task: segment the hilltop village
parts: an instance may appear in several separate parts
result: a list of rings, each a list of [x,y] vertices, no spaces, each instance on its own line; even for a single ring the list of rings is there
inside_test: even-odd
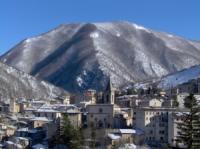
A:
[[[36,149],[44,149],[53,148],[58,149],[79,148],[88,149],[93,148],[101,149],[128,148],[132,149],[141,148],[166,148],[169,146],[185,146],[175,140],[179,130],[177,125],[177,121],[182,121],[181,117],[184,112],[188,112],[188,109],[184,105],[184,99],[191,93],[193,93],[197,100],[200,99],[200,85],[198,80],[186,83],[175,88],[163,91],[163,90],[152,87],[144,89],[128,89],[125,91],[121,91],[113,87],[113,84],[109,81],[105,91],[99,92],[91,89],[84,92],[80,99],[73,95],[71,95],[64,97],[59,97],[55,99],[27,99],[21,98],[15,99],[11,99],[9,105],[1,101],[0,106],[0,139],[1,141],[0,148],[13,149],[23,149],[27,148]]]

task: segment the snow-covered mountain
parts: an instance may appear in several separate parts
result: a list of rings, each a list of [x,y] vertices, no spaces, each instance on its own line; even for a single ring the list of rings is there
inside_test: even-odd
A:
[[[100,90],[104,88],[109,77],[116,86],[120,86],[130,82],[134,82],[148,80],[154,78],[158,78],[163,76],[195,65],[200,64],[200,43],[195,41],[187,40],[177,36],[162,32],[154,31],[129,22],[109,22],[107,23],[83,23],[62,25],[44,34],[24,40],[3,55],[0,59],[7,64],[21,70],[48,81],[69,91],[75,92],[90,88]]]
[[[166,88],[176,87],[176,86],[187,82],[193,79],[195,79],[200,78],[200,65],[196,65],[198,66],[194,66],[190,68],[179,71],[173,74],[168,75],[162,78],[159,82],[158,86],[161,88],[165,88],[168,89]]]
[[[37,80],[37,79],[21,71],[17,70],[2,63],[0,63],[0,100],[3,100],[9,102],[10,99],[19,98],[36,98],[47,99],[54,98],[54,97],[67,95],[66,91],[65,91],[62,89],[56,87],[46,82],[41,80]]]

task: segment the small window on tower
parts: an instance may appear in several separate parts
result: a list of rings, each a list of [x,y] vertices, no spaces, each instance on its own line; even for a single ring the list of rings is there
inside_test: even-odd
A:
[[[103,109],[101,107],[99,110],[99,113],[102,113],[103,111]]]

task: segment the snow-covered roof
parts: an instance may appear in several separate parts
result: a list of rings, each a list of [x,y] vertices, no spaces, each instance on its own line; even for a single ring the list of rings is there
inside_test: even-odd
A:
[[[108,137],[113,140],[116,140],[121,138],[121,136],[111,133],[108,133]]]
[[[138,129],[119,129],[120,133],[125,134],[134,134],[141,135],[145,133],[141,130],[139,129]]]
[[[76,106],[72,104],[64,105],[66,104],[54,104],[52,105],[44,105],[37,110],[36,112],[49,112],[56,113],[60,112],[71,113],[79,113],[80,111],[79,107]]]
[[[54,113],[59,112],[59,111],[52,109],[52,107],[45,106],[47,107],[44,106],[40,108],[35,112],[50,112]]]
[[[24,127],[26,128],[21,128],[16,131],[28,131],[28,127]]]
[[[129,98],[138,97],[138,95],[125,95],[116,97],[118,99],[125,99]]]
[[[51,121],[51,120],[45,117],[34,117],[36,118],[32,118],[31,121],[42,121],[47,122]]]
[[[188,114],[190,113],[185,111],[183,112],[175,112],[174,114],[177,116],[183,116],[183,114]]]
[[[34,111],[38,109],[35,107],[29,107],[24,110],[26,111]]]
[[[22,140],[29,141],[29,139],[24,137],[16,137],[16,139]]]
[[[135,130],[133,129],[119,129],[120,133],[125,134],[134,134],[135,132]]]
[[[42,144],[37,144],[31,147],[34,149],[47,149],[47,147]]]
[[[23,98],[19,98],[15,100],[17,101],[15,102],[20,103],[29,103],[28,99]]]
[[[10,141],[6,141],[7,144],[14,144],[14,142]]]
[[[129,114],[127,112],[123,111],[115,111],[115,114]]]
[[[35,128],[34,129],[30,129],[27,127],[23,128],[21,128],[16,131],[22,131],[31,133],[35,133],[39,130]]]
[[[18,128],[12,125],[7,125],[7,127],[13,129],[15,129]]]
[[[25,124],[26,126],[27,122],[23,121],[18,121],[17,123]]]
[[[18,118],[17,117],[13,115],[14,116],[9,116],[7,117],[13,120],[17,120]]]
[[[34,100],[30,103],[39,103],[43,104],[44,103],[45,105],[46,101],[38,100]]]

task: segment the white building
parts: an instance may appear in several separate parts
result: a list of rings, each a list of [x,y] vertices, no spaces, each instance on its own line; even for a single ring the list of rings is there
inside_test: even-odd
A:
[[[184,147],[183,144],[177,142],[178,131],[179,131],[177,127],[177,123],[180,123],[181,121],[182,113],[184,112],[173,112],[169,114],[168,117],[168,142],[171,146],[178,147]]]
[[[136,128],[138,128],[144,131],[145,139],[148,144],[153,142],[158,143],[167,143],[168,137],[168,114],[176,109],[162,107],[162,103],[161,100],[153,99],[149,101],[149,106],[145,106],[143,107],[141,106],[136,108]]]

